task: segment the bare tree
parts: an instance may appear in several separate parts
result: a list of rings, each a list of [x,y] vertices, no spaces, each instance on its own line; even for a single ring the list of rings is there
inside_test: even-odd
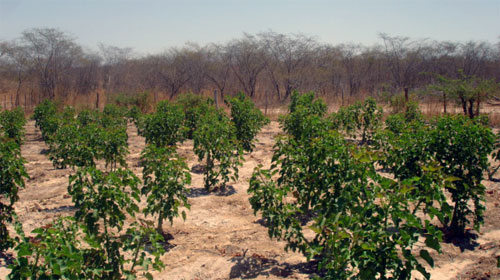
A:
[[[269,54],[268,58],[267,69],[274,89],[279,99],[287,99],[293,90],[301,88],[304,84],[308,76],[307,70],[311,64],[311,60],[313,53],[317,47],[317,42],[311,37],[302,34],[290,35],[279,34],[271,31],[258,34],[259,37]]]
[[[204,74],[207,79],[219,90],[222,100],[224,100],[226,89],[230,81],[231,77],[231,54],[230,49],[224,46],[220,45],[213,44],[208,46],[204,52]]]
[[[168,91],[170,99],[173,99],[179,92],[184,85],[192,78],[191,65],[190,55],[191,51],[184,49],[172,49],[162,55],[154,57],[158,60],[158,66],[157,72],[162,82],[163,87]]]
[[[393,83],[397,90],[403,89],[405,94],[405,100],[408,101],[408,96],[409,88],[414,87],[421,70],[420,68],[422,60],[421,55],[423,43],[417,41],[413,41],[406,37],[391,37],[383,33],[379,35],[384,41],[386,61],[393,81]]]
[[[244,91],[252,97],[254,97],[259,74],[263,71],[266,66],[266,61],[265,56],[266,54],[255,37],[246,33],[242,39],[233,41],[230,45],[231,63],[232,70]]]
[[[71,84],[67,74],[73,66],[73,64],[83,53],[81,47],[76,44],[73,39],[57,29],[45,28],[44,29],[36,28],[22,32],[21,43],[25,46],[30,60],[33,61],[33,67],[38,79],[41,93],[43,97],[52,98],[59,94],[63,97],[67,92]]]

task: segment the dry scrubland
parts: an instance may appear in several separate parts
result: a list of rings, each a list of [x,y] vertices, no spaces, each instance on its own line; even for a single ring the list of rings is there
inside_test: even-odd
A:
[[[258,134],[258,140],[254,152],[245,154],[245,161],[240,171],[240,177],[238,181],[231,184],[224,192],[206,193],[203,187],[203,174],[198,173],[199,163],[192,151],[193,141],[185,141],[179,148],[180,154],[186,158],[192,174],[191,193],[189,199],[191,210],[187,212],[187,220],[175,219],[173,225],[165,224],[164,229],[173,237],[168,243],[168,252],[161,258],[167,266],[161,273],[154,272],[155,279],[228,279],[232,278],[253,279],[308,279],[315,270],[312,263],[308,263],[301,254],[283,251],[285,243],[270,239],[258,216],[254,216],[248,200],[247,188],[253,169],[259,164],[270,165],[274,138],[281,130],[277,122],[273,121]],[[30,178],[25,189],[20,191],[20,201],[14,205],[26,232],[48,223],[59,216],[72,215],[74,211],[70,197],[67,193],[68,176],[73,172],[71,168],[59,170],[54,168],[45,154],[47,147],[41,139],[40,131],[34,127],[34,121],[29,121],[26,127],[26,140],[22,148],[22,152]],[[485,222],[477,239],[470,242],[463,240],[456,240],[452,243],[443,243],[443,253],[439,255],[434,253],[436,267],[430,270],[433,279],[500,279],[500,270],[496,268],[495,255],[500,253],[500,179],[497,175],[494,181],[483,181],[487,188]],[[138,165],[141,152],[145,145],[144,138],[138,136],[135,126],[129,123],[128,128],[130,154],[127,158],[128,165],[140,177],[142,168]],[[8,273],[4,260],[0,269],[0,277],[4,278]],[[415,277],[421,276],[415,272]]]

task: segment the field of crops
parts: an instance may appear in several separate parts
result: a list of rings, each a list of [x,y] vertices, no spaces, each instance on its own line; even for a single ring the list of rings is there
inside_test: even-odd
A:
[[[101,112],[57,108],[52,102],[44,102],[38,106],[31,120],[25,123],[19,111],[3,111],[1,118],[1,223],[0,233],[2,254],[0,277],[21,278],[64,277],[74,279],[106,278],[207,279],[250,278],[269,279],[372,279],[376,278],[493,279],[500,277],[496,259],[500,248],[500,224],[498,175],[492,172],[498,164],[498,136],[489,128],[486,117],[446,116],[435,119],[425,119],[414,104],[407,104],[403,112],[383,118],[383,110],[370,98],[328,115],[326,105],[312,94],[295,94],[292,98],[288,115],[270,123],[243,94],[227,99],[229,113],[216,109],[212,101],[192,95],[184,95],[175,102],[161,101],[153,114],[144,114],[137,109],[108,106]]]

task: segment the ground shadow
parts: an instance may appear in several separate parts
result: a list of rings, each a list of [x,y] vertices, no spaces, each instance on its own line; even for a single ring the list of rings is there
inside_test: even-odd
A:
[[[292,265],[288,263],[280,263],[274,259],[267,258],[257,254],[253,254],[250,256],[239,256],[231,258],[231,262],[235,263],[231,268],[229,278],[234,279],[236,278],[241,279],[249,279],[256,278],[259,276],[274,276],[287,278],[296,272],[304,274],[309,274],[312,278],[317,270],[317,262],[313,261],[304,263],[294,264]]]
[[[51,213],[56,213],[72,211],[76,210],[76,207],[72,206],[60,206],[58,207],[49,209],[47,208],[39,210],[42,212]]]
[[[192,172],[196,174],[203,174],[206,170],[205,165],[197,164],[196,164],[192,166],[191,171]]]
[[[468,229],[466,232],[463,236],[454,236],[450,230],[446,229],[442,229],[443,231],[443,241],[446,243],[450,243],[454,245],[455,246],[460,248],[461,252],[468,250],[472,251],[480,245],[476,240],[479,236],[474,232]]]
[[[41,149],[40,154],[43,155],[47,155],[49,153],[49,149]]]
[[[226,185],[224,186],[215,188],[213,192],[216,196],[229,196],[235,194],[236,192],[235,188],[231,185]]]
[[[235,188],[231,185],[227,185],[223,187],[219,187],[213,188],[215,189],[210,192],[209,192],[204,188],[192,188],[188,189],[191,191],[187,194],[187,197],[194,198],[203,196],[207,196],[212,194],[218,196],[229,196],[235,194],[236,192]]]
[[[206,189],[202,187],[203,188],[189,188],[189,192],[185,195],[190,198],[194,198],[203,196],[207,196],[210,194]]]
[[[165,251],[165,253],[169,252],[169,251],[177,246],[177,245],[170,243],[169,241],[174,239],[174,237],[172,234],[163,232],[165,233],[161,233],[161,236],[162,234],[164,240],[160,242],[161,245]],[[148,238],[144,237],[142,240],[143,243],[145,248],[145,251],[151,254],[153,253],[153,248],[152,244]],[[121,241],[122,240],[131,239],[132,235],[128,234],[124,234],[120,236]]]
[[[491,182],[500,183],[500,178],[491,178],[490,182],[491,180]]]
[[[9,252],[10,253],[4,252],[0,252],[0,260],[4,260],[2,261],[0,261],[0,267],[7,267],[11,264],[12,264],[14,260],[14,256],[13,254]]]

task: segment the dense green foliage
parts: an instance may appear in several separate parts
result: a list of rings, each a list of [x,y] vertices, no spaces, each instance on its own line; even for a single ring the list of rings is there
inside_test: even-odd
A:
[[[24,126],[26,122],[24,115],[24,113],[21,108],[17,108],[10,111],[7,110],[0,112],[0,137],[4,137],[10,139],[14,141],[19,145],[21,145],[23,141],[24,135]]]
[[[420,205],[419,201],[428,201],[427,194],[412,192],[414,182],[420,182],[429,189],[432,195],[442,192],[439,173],[431,172],[406,180],[392,180],[379,175],[375,172],[374,162],[379,159],[377,155],[366,150],[359,150],[348,144],[337,132],[325,131],[310,141],[299,143],[289,136],[281,137],[276,144],[271,169],[256,169],[251,179],[249,191],[251,195],[250,202],[255,212],[261,212],[266,221],[271,237],[287,241],[287,248],[300,251],[309,258],[319,258],[319,273],[323,279],[344,279],[348,278],[367,279],[387,278],[410,279],[412,269],[417,269],[428,278],[428,274],[418,260],[411,252],[420,237],[425,237],[427,247],[440,251],[441,232],[429,222],[438,210],[432,207],[432,203]],[[419,255],[432,266],[433,262],[427,249],[421,249]],[[430,215],[421,220],[415,213],[425,207]],[[308,229],[314,232],[313,238],[305,233]]]
[[[498,132],[496,136],[495,146],[494,147],[495,151],[492,155],[493,160],[497,162],[500,162],[500,132]],[[500,164],[497,164],[499,165],[493,167],[492,169],[488,171],[488,177],[491,181],[496,172],[500,169]]]
[[[356,138],[358,134],[361,134],[361,144],[366,143],[372,139],[375,132],[380,127],[383,114],[383,109],[377,105],[375,100],[369,96],[363,103],[359,101],[352,105],[345,107],[341,107],[337,113],[333,113],[330,117],[332,128],[343,130],[349,137]]]
[[[172,223],[174,217],[179,216],[179,206],[190,208],[186,195],[189,190],[185,187],[191,183],[191,176],[187,164],[176,152],[174,147],[158,147],[153,144],[147,145],[142,153],[143,175],[144,185],[140,192],[147,197],[147,205],[143,212],[146,214],[158,214],[158,221],[157,228],[159,233],[163,233],[162,225],[164,219],[168,219]],[[185,220],[186,212],[182,211],[182,216]]]
[[[57,113],[57,107],[55,103],[51,101],[46,99],[35,107],[32,117],[35,121],[35,126],[41,130],[43,139],[46,140],[48,135],[52,134],[57,128],[57,124],[55,124],[54,120]]]
[[[326,114],[327,108],[326,103],[321,99],[316,99],[314,93],[312,92],[304,94],[300,94],[296,91],[292,93],[291,100],[289,107],[289,114],[280,118],[281,125],[284,131],[293,136],[298,141],[309,139],[313,137],[317,134],[317,129],[322,130],[326,124],[323,120],[323,116]]]
[[[175,102],[181,106],[184,112],[185,117],[184,124],[187,130],[187,135],[186,135],[188,139],[193,139],[193,134],[197,127],[198,121],[201,119],[202,115],[213,107],[213,100],[191,93],[186,93],[181,95],[176,98]]]
[[[92,243],[99,244],[100,248],[101,260],[100,266],[103,270],[101,277],[112,279],[118,279],[123,275],[134,275],[134,266],[137,261],[138,252],[144,249],[145,244],[144,237],[149,236],[149,242],[162,240],[162,236],[155,236],[151,230],[137,223],[125,224],[127,215],[133,218],[140,212],[138,204],[140,200],[139,179],[128,169],[119,169],[109,172],[103,172],[93,167],[87,167],[79,170],[75,175],[70,176],[68,191],[77,209],[75,216],[76,220],[83,223],[85,233],[93,238]],[[157,253],[156,268],[161,267]],[[127,234],[123,238],[118,233],[124,230]],[[160,250],[159,245],[153,243],[153,249]],[[132,269],[124,265],[131,262]],[[143,252],[141,259],[146,257]],[[125,252],[130,251],[131,255]]]
[[[116,169],[118,164],[122,166],[126,166],[125,158],[128,153],[128,137],[126,133],[127,126],[126,111],[122,108],[112,105],[107,105],[102,113],[97,111],[83,110],[75,117],[76,114],[74,109],[70,107],[66,107],[61,113],[56,113],[54,104],[49,102],[43,102],[35,108],[35,120],[39,125],[44,139],[49,147],[48,155],[53,164],[57,168],[95,166],[97,160],[104,159],[107,168]],[[51,112],[51,115],[47,115],[46,112]]]
[[[24,128],[25,120],[23,111],[19,108],[10,111],[6,110],[0,112],[0,254],[11,247],[13,245],[13,241],[10,236],[7,227],[8,223],[12,223],[15,215],[14,208],[14,204],[19,200],[18,191],[25,187],[25,180],[28,176],[24,164],[25,162],[21,155],[21,145],[24,140]]]
[[[185,129],[183,125],[184,121],[184,113],[181,106],[171,103],[167,99],[158,103],[156,112],[145,117],[143,130],[141,131],[141,135],[145,137],[147,144],[154,144],[157,146],[171,146],[183,141],[185,137]]]
[[[230,121],[223,111],[212,108],[202,116],[193,135],[194,141],[194,152],[198,157],[200,161],[206,159],[204,183],[205,188],[210,191],[219,183],[223,188],[230,178],[237,181],[238,175],[238,168],[241,164],[242,158],[242,150],[236,138],[234,125]]]
[[[483,221],[483,213],[485,208],[483,204],[485,188],[481,181],[483,180],[483,172],[487,170],[489,165],[488,160],[488,156],[492,153],[494,145],[495,137],[490,128],[486,127],[479,122],[467,118],[463,116],[446,116],[438,119],[433,123],[430,135],[432,139],[429,149],[435,156],[439,164],[444,167],[443,171],[449,175],[458,178],[448,190],[451,193],[454,206],[453,216],[449,225],[452,231],[456,235],[460,235],[464,234],[466,225],[470,223],[469,216],[473,217],[474,228],[478,230]],[[469,202],[473,202],[473,210],[471,206]]]
[[[244,93],[240,92],[234,97],[227,97],[225,101],[227,105],[231,108],[231,120],[235,127],[236,131],[236,137],[245,151],[252,151],[254,146],[253,141],[257,134],[263,126],[269,123],[269,121],[258,108],[257,109],[251,99],[247,97]]]
[[[21,156],[21,152],[19,144],[14,141],[0,137],[0,218],[0,253],[12,246],[12,242],[7,227],[7,223],[11,223],[13,221],[14,211],[13,204],[19,200],[18,191],[25,186],[24,179],[29,177],[24,166],[24,160]]]

